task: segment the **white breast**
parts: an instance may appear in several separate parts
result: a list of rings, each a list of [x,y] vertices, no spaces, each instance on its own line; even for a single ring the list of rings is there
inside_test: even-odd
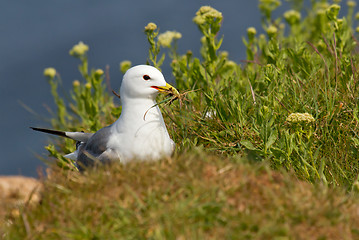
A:
[[[124,163],[134,159],[143,161],[150,160],[157,160],[163,157],[172,155],[174,148],[174,143],[170,138],[161,114],[158,107],[154,107],[147,112],[146,116],[140,115],[134,118],[130,121],[127,119],[120,118],[113,126],[113,134],[109,141],[108,146],[120,156],[120,161]]]

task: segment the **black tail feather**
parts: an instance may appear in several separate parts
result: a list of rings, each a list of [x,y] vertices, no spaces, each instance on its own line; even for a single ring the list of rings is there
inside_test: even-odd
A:
[[[50,134],[64,137],[69,138],[66,134],[65,132],[61,131],[54,130],[41,128],[31,127],[30,128],[36,131],[38,131]]]

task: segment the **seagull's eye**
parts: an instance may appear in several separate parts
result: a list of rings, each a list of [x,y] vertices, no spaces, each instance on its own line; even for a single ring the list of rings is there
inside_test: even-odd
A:
[[[149,75],[143,75],[143,79],[146,80],[147,80],[151,79]]]

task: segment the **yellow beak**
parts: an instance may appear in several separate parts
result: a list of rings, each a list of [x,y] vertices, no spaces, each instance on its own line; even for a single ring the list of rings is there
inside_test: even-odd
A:
[[[162,87],[164,86],[151,86],[151,87],[156,89],[160,92],[163,93],[167,93],[171,95],[173,95],[177,97],[179,96],[179,93],[177,89],[170,85],[171,84],[166,83],[166,86]]]

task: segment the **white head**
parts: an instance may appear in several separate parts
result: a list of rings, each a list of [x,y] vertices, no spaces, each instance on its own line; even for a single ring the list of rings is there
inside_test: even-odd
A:
[[[158,93],[162,91],[169,90],[167,86],[171,85],[167,84],[162,73],[154,67],[147,65],[138,65],[129,69],[124,75],[120,90],[120,94],[121,98],[146,98],[155,99]]]

